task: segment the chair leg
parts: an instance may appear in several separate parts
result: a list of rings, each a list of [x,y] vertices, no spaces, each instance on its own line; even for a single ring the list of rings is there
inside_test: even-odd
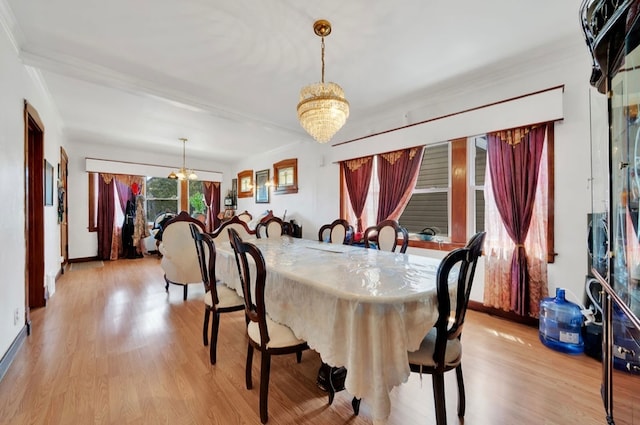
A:
[[[253,351],[253,347],[250,342],[249,344],[248,342],[247,356],[246,365],[246,388],[248,389],[252,389],[252,369]]]
[[[356,416],[358,416],[359,412],[360,405],[361,399],[354,397],[352,400],[352,405],[355,417]]]
[[[298,351],[297,353],[296,351],[296,357],[297,363],[301,363],[302,355],[302,351]]]
[[[460,418],[464,417],[466,406],[466,401],[464,383],[462,371],[460,363],[456,368],[456,373],[458,388],[458,415]]]
[[[218,311],[213,314],[213,320],[211,328],[210,354],[210,361],[212,365],[216,363],[217,344],[217,340],[219,328],[220,315]]]
[[[324,376],[326,376],[325,387],[328,393],[328,404],[331,405],[333,401],[336,392],[335,387],[332,380],[332,372],[333,368],[326,363],[322,362],[321,367],[323,370]]]
[[[186,283],[184,286],[183,284],[183,300],[185,300],[186,302],[187,298],[188,286]]]
[[[444,387],[444,377],[443,373],[436,373],[432,375],[432,382],[434,395],[434,399],[436,419],[436,425],[446,425],[447,421],[446,414],[446,407]]]
[[[260,399],[260,413],[261,421],[264,425],[268,420],[268,392],[270,369],[270,353],[263,351],[261,354],[261,366]]]
[[[208,307],[205,307],[204,319],[203,328],[203,342],[204,346],[208,346],[208,334],[209,322],[211,311]]]

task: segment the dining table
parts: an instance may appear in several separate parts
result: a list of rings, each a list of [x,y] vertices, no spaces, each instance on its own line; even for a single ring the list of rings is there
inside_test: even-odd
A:
[[[345,389],[352,395],[370,406],[373,424],[386,424],[391,410],[390,393],[393,388],[407,381],[410,373],[407,351],[417,351],[423,338],[435,324],[438,316],[436,282],[437,272],[441,259],[411,254],[403,254],[282,236],[278,238],[246,239],[259,248],[266,262],[265,305],[270,318],[291,328],[297,337],[307,341],[309,347],[318,352],[323,362],[335,367],[346,367]],[[235,256],[229,242],[225,240],[216,245],[216,274],[219,279],[242,295]]]

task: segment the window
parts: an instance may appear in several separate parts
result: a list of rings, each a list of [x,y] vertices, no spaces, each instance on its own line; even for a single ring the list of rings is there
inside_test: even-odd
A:
[[[203,187],[202,188],[203,182],[196,180],[189,180],[188,183],[189,207],[189,214],[193,217],[202,214],[206,214],[206,206],[204,198]]]
[[[487,138],[483,135],[471,138],[473,149],[474,166],[472,170],[473,175],[472,179],[473,185],[473,210],[476,214],[473,214],[475,226],[473,233],[479,232],[485,230],[485,206],[484,189],[487,158]]]
[[[158,177],[147,177],[146,182],[146,204],[147,220],[152,223],[157,215],[163,212],[172,212],[177,214],[179,210],[179,197],[178,180]]]
[[[417,233],[422,231],[426,228],[432,228],[438,237],[449,237],[450,162],[450,143],[444,143],[425,147],[416,187],[403,213],[398,221],[409,233]]]
[[[410,246],[434,249],[448,250],[465,245],[470,236],[477,232],[486,230],[485,198],[484,191],[487,168],[487,135],[477,135],[428,146],[425,150],[416,187],[399,221],[410,233]],[[548,263],[553,263],[555,258],[554,238],[554,128],[551,124],[547,131],[546,154],[546,162],[548,173],[547,186],[545,190],[547,201],[546,250]],[[377,213],[378,189],[377,174],[375,170],[376,159],[374,155],[374,169],[362,220],[364,228],[375,224]],[[342,216],[352,223],[357,221],[350,204],[348,196],[341,171],[341,208]],[[438,231],[435,240],[427,241],[420,240],[416,234],[426,227],[437,227]]]

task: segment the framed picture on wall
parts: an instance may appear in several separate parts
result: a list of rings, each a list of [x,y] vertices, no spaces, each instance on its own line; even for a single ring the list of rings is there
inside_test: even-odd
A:
[[[54,185],[54,169],[52,165],[46,160],[44,162],[44,206],[52,206],[54,197],[53,193]]]
[[[269,203],[269,188],[268,184],[269,180],[269,169],[264,169],[266,170],[256,171],[255,176],[255,188],[256,186],[255,195],[255,203]]]

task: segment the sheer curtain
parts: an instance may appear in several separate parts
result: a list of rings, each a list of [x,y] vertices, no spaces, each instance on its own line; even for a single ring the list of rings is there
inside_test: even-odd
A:
[[[362,217],[363,211],[365,206],[370,184],[373,164],[373,156],[364,157],[340,162],[345,181],[345,184],[352,209],[355,215],[357,223],[357,232],[363,232]]]
[[[536,127],[526,127],[488,135],[488,165],[485,180],[485,198],[487,238],[485,242],[485,271],[484,304],[523,315],[537,316],[539,312],[539,300],[548,295],[546,254],[547,250],[546,232],[548,216],[548,174],[546,156],[546,125]]]
[[[378,178],[380,185],[380,190],[378,207],[377,222],[389,219],[398,220],[409,200],[417,180],[424,150],[424,146],[421,146],[378,155]]]

